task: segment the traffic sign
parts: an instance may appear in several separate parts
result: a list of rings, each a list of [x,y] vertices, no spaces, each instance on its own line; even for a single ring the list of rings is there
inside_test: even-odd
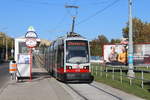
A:
[[[32,48],[36,46],[37,44],[37,43],[36,39],[32,38],[28,39],[26,39],[26,43],[27,47]]]
[[[31,26],[28,28],[27,34],[26,32],[25,38],[37,38],[38,37],[36,33],[34,28]]]

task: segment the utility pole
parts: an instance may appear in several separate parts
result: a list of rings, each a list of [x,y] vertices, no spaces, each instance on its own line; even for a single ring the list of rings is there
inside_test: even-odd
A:
[[[5,57],[5,61],[9,60],[8,59],[8,48],[7,39],[5,35],[5,38],[6,48]]]
[[[128,0],[129,6],[129,40],[128,49],[129,47],[128,52],[128,76],[130,77],[134,77],[135,75],[134,71],[132,70],[134,69],[133,62],[133,37],[132,24],[132,0]]]

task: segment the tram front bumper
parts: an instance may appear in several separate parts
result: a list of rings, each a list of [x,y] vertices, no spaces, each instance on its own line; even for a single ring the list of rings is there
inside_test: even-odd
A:
[[[65,73],[65,80],[68,81],[91,81],[92,79],[91,73]]]

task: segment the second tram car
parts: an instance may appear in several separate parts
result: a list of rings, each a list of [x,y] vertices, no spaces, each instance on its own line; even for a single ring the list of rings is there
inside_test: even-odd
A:
[[[47,57],[46,57],[47,59],[45,60],[46,62],[47,69],[56,79],[61,80],[66,82],[70,81],[85,82],[92,82],[93,78],[91,74],[90,59],[90,55],[89,44],[88,40],[84,38],[79,35],[74,33],[75,34],[66,35],[68,36],[61,37],[54,41],[48,49],[46,53],[45,53]],[[46,61],[47,60],[49,61]]]

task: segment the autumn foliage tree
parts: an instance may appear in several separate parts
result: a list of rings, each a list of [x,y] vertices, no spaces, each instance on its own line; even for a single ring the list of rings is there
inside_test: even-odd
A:
[[[141,20],[137,18],[135,18],[131,21],[133,21],[133,41],[137,43],[138,41],[138,43],[141,42],[150,42],[150,23],[144,22]],[[128,38],[129,29],[128,24],[129,26],[128,22],[125,28],[124,27],[122,31],[123,35],[124,38]]]
[[[95,39],[90,42],[91,54],[93,56],[102,56],[103,49],[102,51],[103,48],[103,45],[109,43],[109,40],[107,39],[108,38],[103,35],[99,35],[98,38]]]
[[[7,43],[7,52],[8,52],[8,56],[9,56],[9,58],[11,58],[11,50],[14,45],[13,41],[14,42],[14,39],[6,35],[4,32],[0,32],[0,62],[1,60],[5,59],[5,52],[6,52],[6,43]],[[7,41],[7,42],[6,41]]]

